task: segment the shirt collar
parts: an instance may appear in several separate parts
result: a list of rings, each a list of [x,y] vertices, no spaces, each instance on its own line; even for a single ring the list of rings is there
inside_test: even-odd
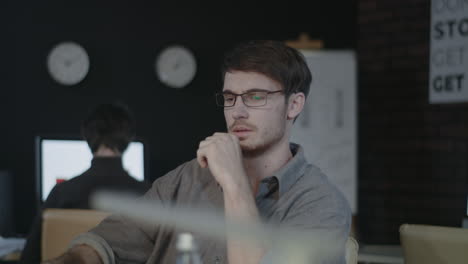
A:
[[[117,157],[93,157],[92,161],[91,162],[91,168],[95,169],[96,170],[110,170],[108,169],[115,170],[123,170],[123,167],[121,155]]]
[[[294,143],[290,143],[290,147],[293,157],[281,168],[272,175],[278,180],[279,188],[279,194],[280,196],[290,189],[292,185],[296,182],[303,173],[307,167],[308,163],[305,156],[303,148],[299,145]]]

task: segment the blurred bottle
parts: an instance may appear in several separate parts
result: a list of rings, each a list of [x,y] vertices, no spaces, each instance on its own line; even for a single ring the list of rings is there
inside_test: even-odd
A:
[[[177,251],[176,264],[202,264],[198,251],[193,238],[192,234],[188,233],[182,233],[178,235],[178,237],[176,245]]]

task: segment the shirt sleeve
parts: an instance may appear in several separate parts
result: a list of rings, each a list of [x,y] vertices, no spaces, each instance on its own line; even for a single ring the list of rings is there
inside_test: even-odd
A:
[[[105,264],[110,263],[145,263],[153,251],[154,245],[154,238],[158,230],[157,226],[144,225],[136,222],[128,217],[119,214],[115,214],[106,218],[96,227],[89,232],[78,237],[72,242],[72,245],[85,244],[94,248],[98,253]],[[151,197],[151,199],[160,199],[156,186],[140,199],[145,199]]]
[[[73,239],[69,245],[69,248],[72,248],[73,246],[85,244],[93,248],[97,252],[104,264],[108,264],[115,263],[115,257],[111,247],[103,238],[90,232],[82,234]]]

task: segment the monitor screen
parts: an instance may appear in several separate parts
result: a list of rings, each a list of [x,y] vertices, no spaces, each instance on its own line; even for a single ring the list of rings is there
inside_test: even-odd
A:
[[[38,193],[41,202],[45,201],[51,190],[57,183],[68,180],[84,172],[91,166],[92,154],[85,140],[69,139],[64,139],[38,138],[36,151],[37,157],[37,174]],[[123,166],[131,176],[140,181],[144,181],[144,144],[140,141],[135,141],[130,143],[122,158],[123,162]]]

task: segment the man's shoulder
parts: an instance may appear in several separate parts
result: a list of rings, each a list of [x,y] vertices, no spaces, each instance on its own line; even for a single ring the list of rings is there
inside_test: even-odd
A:
[[[155,181],[159,184],[185,180],[192,180],[196,179],[199,180],[206,179],[210,174],[209,169],[205,168],[201,168],[201,167],[195,158],[191,160],[183,163],[159,178]]]
[[[214,179],[211,175],[208,168],[201,168],[196,159],[183,163],[171,171],[160,177],[155,180],[148,194],[150,196],[154,196],[164,200],[176,200],[183,201],[193,194],[199,194],[203,192],[210,192],[214,189],[215,183]],[[189,201],[193,203],[198,201]]]
[[[49,208],[65,208],[68,203],[69,205],[72,200],[74,204],[78,201],[83,201],[83,195],[79,195],[76,190],[81,190],[82,183],[83,179],[82,179],[81,175],[74,177],[71,179],[57,184],[53,187],[44,203],[44,207]]]
[[[347,200],[340,190],[336,187],[320,169],[312,165],[308,165],[304,173],[289,191],[285,197],[286,201],[291,201],[289,213],[294,212],[294,215],[300,215],[296,221],[306,226],[321,227],[339,227],[346,231],[349,227],[351,215],[351,211]]]
[[[326,174],[317,167],[309,164],[303,175],[300,178],[297,184],[298,187],[302,189],[306,192],[308,197],[321,197],[322,202],[325,207],[348,211],[349,209],[349,205],[347,200],[344,195],[334,183],[330,181]]]
[[[55,185],[53,189],[62,192],[67,190],[76,188],[76,186],[81,184],[86,181],[86,177],[83,176],[83,174],[79,174],[81,175],[75,176],[65,181],[59,183]]]
[[[319,187],[328,188],[334,188],[334,184],[330,181],[327,175],[318,167],[312,164],[307,164],[306,169],[305,167],[304,172],[299,179],[300,184],[305,184],[306,186],[310,186],[315,188]]]

